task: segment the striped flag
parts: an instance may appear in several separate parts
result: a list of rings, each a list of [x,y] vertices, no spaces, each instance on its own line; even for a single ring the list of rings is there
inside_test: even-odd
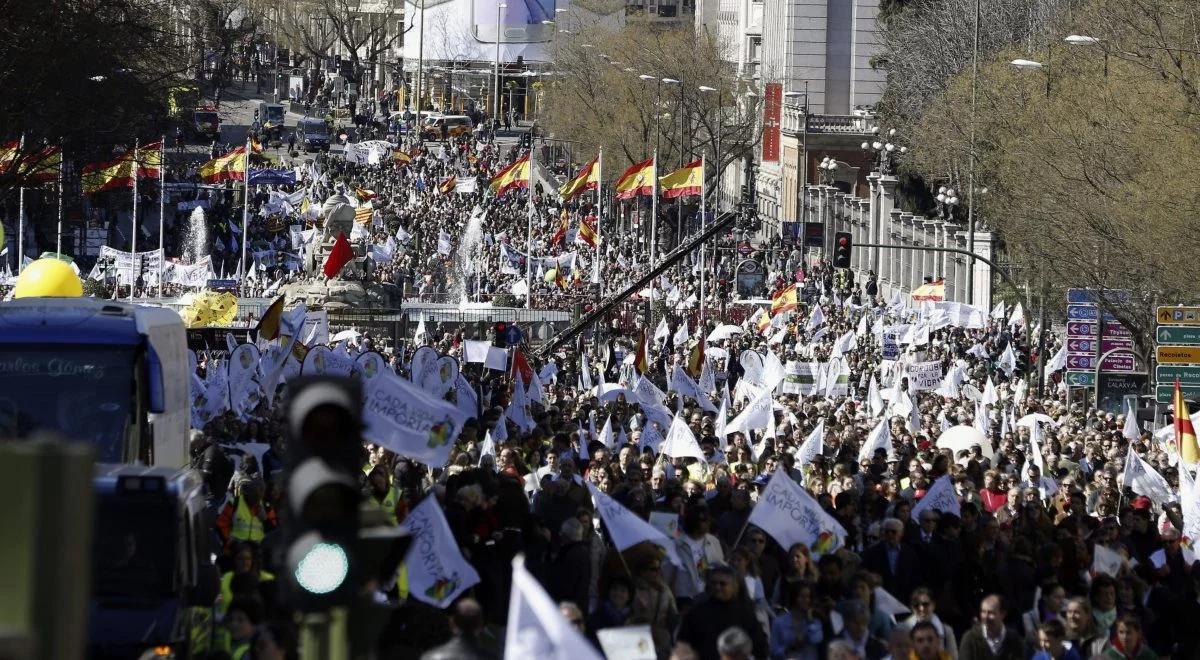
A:
[[[570,201],[583,192],[599,189],[599,178],[598,157],[597,157],[584,166],[580,171],[575,178],[567,182],[560,190],[561,195],[565,201]]]
[[[1182,392],[1180,379],[1176,379],[1174,383],[1174,392],[1173,396],[1175,437],[1180,456],[1186,464],[1195,464],[1200,458],[1200,449],[1197,445],[1197,438],[1194,426],[1189,415],[1189,410]],[[1131,416],[1134,411],[1130,411]]]
[[[665,176],[660,179],[660,188],[665,199],[672,199],[684,196],[693,196],[702,194],[704,181],[704,170],[702,160],[696,160]]]
[[[773,296],[771,308],[771,315],[773,316],[783,312],[794,310],[798,305],[797,292],[797,286],[794,284],[779,291]]]
[[[529,187],[531,169],[529,155],[523,156],[500,171],[491,179],[490,186],[495,195],[499,196],[512,189],[524,189]]]
[[[208,161],[201,166],[199,173],[203,182],[209,184],[221,183],[227,181],[244,181],[247,164],[246,150],[245,146],[239,146],[228,153]]]
[[[369,204],[355,208],[355,223],[362,226],[366,226],[370,224],[373,212],[373,208]]]
[[[596,222],[596,217],[592,215],[588,215],[581,220],[579,228],[576,234],[576,243],[583,243],[593,248],[597,247],[599,240],[595,226]]]
[[[81,180],[84,193],[91,194],[115,189],[132,187],[135,176],[142,178],[159,178],[162,164],[161,154],[162,142],[158,141],[138,148],[128,150],[116,159],[99,163],[86,164],[81,170]]]
[[[455,191],[457,184],[457,180],[455,175],[451,175],[440,182],[438,186],[439,192],[444,195],[447,195]]]
[[[622,200],[629,199],[639,196],[648,196],[653,194],[654,180],[656,173],[655,158],[631,165],[618,180],[615,187],[616,191],[616,198]]]

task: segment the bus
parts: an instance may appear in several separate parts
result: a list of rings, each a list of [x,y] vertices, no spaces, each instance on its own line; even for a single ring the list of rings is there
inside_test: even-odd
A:
[[[24,298],[0,303],[0,438],[24,439],[44,430],[59,434],[70,440],[93,445],[97,462],[153,465],[179,468],[189,461],[190,378],[185,331],[181,317],[172,310],[83,297],[79,298]]]

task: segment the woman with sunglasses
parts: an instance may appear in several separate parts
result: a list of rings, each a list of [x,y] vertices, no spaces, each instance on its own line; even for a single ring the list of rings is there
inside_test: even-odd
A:
[[[936,613],[936,601],[933,597],[931,590],[925,587],[919,587],[913,590],[910,600],[910,606],[912,613],[909,617],[900,623],[899,627],[910,631],[918,622],[928,622],[934,626],[942,643],[942,647],[949,653],[951,658],[956,660],[958,656],[958,641],[953,629],[939,618]]]

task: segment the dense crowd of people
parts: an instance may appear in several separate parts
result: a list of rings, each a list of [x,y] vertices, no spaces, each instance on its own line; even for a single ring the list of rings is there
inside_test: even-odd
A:
[[[1199,639],[1185,622],[1198,607],[1187,507],[1126,479],[1126,462],[1137,456],[1180,493],[1181,464],[1171,438],[1131,431],[1124,417],[1071,402],[1056,375],[1040,395],[1026,377],[1035,357],[1023,337],[1021,317],[982,313],[985,323],[940,323],[934,305],[881,300],[818,260],[804,274],[818,296],[760,330],[757,319],[713,335],[723,319],[710,316],[680,341],[677,314],[651,346],[644,374],[634,365],[639,335],[606,335],[533,366],[548,377],[530,429],[519,429],[508,406],[522,378],[492,377],[482,384],[484,417],[468,422],[447,465],[430,466],[374,446],[364,447],[363,493],[400,522],[429,493],[437,497],[462,552],[482,580],[446,612],[408,598],[401,585],[382,595],[406,603],[384,633],[382,649],[406,657],[499,657],[509,605],[511,560],[518,554],[557,603],[564,618],[595,645],[603,629],[647,625],[658,658],[1114,658],[1193,657]],[[282,493],[276,477],[287,445],[279,410],[261,409],[247,421],[229,414],[197,433],[193,449],[210,485],[234,590],[229,601],[251,610],[265,637],[277,641],[281,624],[270,616],[271,530]],[[835,551],[819,543],[781,545],[778,531],[749,523],[776,472],[803,488],[846,532]],[[677,567],[657,544],[645,542],[618,551],[596,508],[590,485],[645,520],[675,519]],[[845,365],[846,378],[794,391],[787,383],[769,382],[746,352],[787,362]],[[725,336],[705,342],[707,361],[700,391],[680,392],[666,375],[686,364],[700,338]],[[671,418],[662,419],[660,407],[682,418],[698,442],[699,455],[659,452]],[[720,435],[769,386],[770,425]],[[242,501],[262,519],[262,543],[236,535],[231,521]],[[262,461],[244,460],[235,472],[224,455],[248,439],[272,445]],[[450,355],[462,355],[462,334],[447,328],[428,332],[423,341]],[[908,366],[937,362],[943,378],[936,389],[917,389]],[[939,442],[949,429],[974,428],[980,439],[967,446]],[[944,503],[920,504],[941,483],[952,489],[955,513]],[[890,353],[891,328],[904,324],[921,329],[900,339],[899,354]],[[410,353],[392,355],[391,366],[403,375]],[[819,452],[802,449],[819,425]],[[616,396],[585,383],[621,384]],[[508,439],[489,447],[501,427]],[[609,419],[611,434],[596,431]]]
[[[517,555],[558,605],[562,619],[599,650],[603,630],[645,625],[658,658],[939,659],[1107,659],[1188,658],[1200,653],[1200,634],[1185,622],[1200,610],[1191,532],[1198,524],[1189,470],[1172,435],[1146,433],[1125,417],[1072,399],[1056,372],[1040,388],[1023,315],[879,296],[879,283],[773,241],[734,256],[732,234],[651,282],[636,298],[656,301],[649,317],[598,323],[591,336],[532,365],[542,387],[529,423],[513,419],[512,403],[534,385],[518,371],[463,370],[481,396],[481,414],[467,422],[445,465],[428,465],[372,444],[363,447],[362,493],[399,525],[426,496],[436,497],[461,552],[481,580],[445,611],[412,598],[402,580],[381,588],[376,598],[401,603],[379,645],[387,657],[486,658],[501,656]],[[319,264],[333,237],[321,222],[341,206],[356,212],[349,238],[368,265],[348,265],[338,277],[395,286],[406,300],[487,302],[516,307],[530,294],[539,309],[563,309],[627,287],[651,264],[649,226],[656,226],[659,257],[701,225],[695,200],[663,205],[654,224],[643,200],[618,205],[603,199],[598,246],[579,236],[579,225],[598,211],[595,193],[563,201],[556,189],[574,168],[548,161],[526,188],[495,197],[488,182],[529,145],[499,143],[487,129],[425,141],[409,125],[389,127],[393,147],[365,161],[287,155],[276,165],[294,170],[297,184],[254,188],[244,237],[236,184],[203,195],[214,275],[238,273],[243,239],[251,260],[239,285],[244,295],[271,295],[288,281],[325,278],[306,264]],[[210,418],[192,432],[193,465],[205,478],[223,575],[207,657],[295,657],[296,629],[278,599],[278,514],[286,497],[280,477],[288,442],[281,395]],[[835,538],[800,542],[754,515],[770,505],[769,489],[780,474],[803,490],[836,525]],[[381,349],[394,372],[405,376],[415,349],[425,344],[466,363],[464,330],[441,324],[410,340],[364,335],[350,351]],[[747,257],[766,273],[761,298],[794,285],[797,299],[769,312],[770,300],[747,314],[723,314],[718,286]],[[646,541],[621,548],[599,511],[593,489],[667,534],[668,546]],[[695,448],[663,443],[678,420]],[[204,383],[222,362],[201,356],[196,375]],[[1130,465],[1162,478],[1165,490],[1130,476]],[[1062,347],[1049,330],[1043,360]],[[108,281],[108,295],[128,294]],[[184,232],[184,215],[169,226]]]

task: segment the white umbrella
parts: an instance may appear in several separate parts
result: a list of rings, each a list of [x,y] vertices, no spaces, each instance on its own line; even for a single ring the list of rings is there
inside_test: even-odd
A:
[[[716,327],[707,337],[706,341],[710,342],[728,339],[737,334],[741,334],[745,331],[737,325],[724,324]]]
[[[949,448],[956,454],[960,451],[968,450],[975,445],[979,445],[985,458],[991,459],[993,455],[993,449],[990,441],[976,427],[965,425],[959,425],[949,428],[939,436],[936,443],[937,448]]]
[[[1020,418],[1017,422],[1017,426],[1026,426],[1030,427],[1039,422],[1048,424],[1052,426],[1057,426],[1057,422],[1054,419],[1047,415],[1042,413],[1031,413]]]
[[[705,353],[708,357],[713,359],[728,360],[729,356],[728,351],[719,347],[709,346],[705,348]]]
[[[345,330],[337,333],[331,337],[330,342],[332,344],[341,341],[354,339],[362,335],[360,332],[351,328],[350,330]]]
[[[619,395],[624,394],[627,400],[631,400],[633,396],[633,392],[627,388],[614,383],[602,383],[589,390],[589,394],[596,397],[601,401],[614,401]]]

